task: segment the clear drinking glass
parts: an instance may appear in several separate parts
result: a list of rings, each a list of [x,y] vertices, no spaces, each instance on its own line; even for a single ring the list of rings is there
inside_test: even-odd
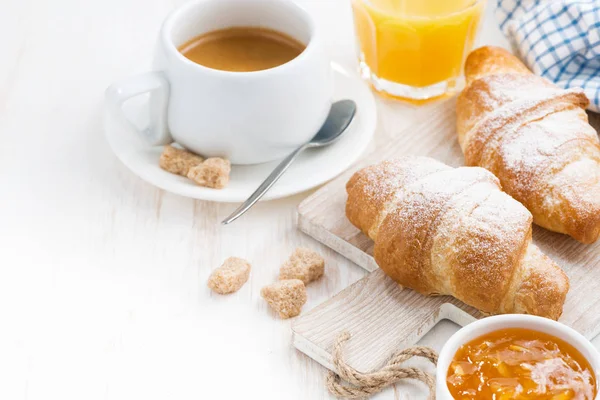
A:
[[[484,10],[485,0],[352,0],[355,27],[358,44],[361,72],[377,92],[390,97],[416,101],[428,100],[458,91],[464,61],[474,44]]]

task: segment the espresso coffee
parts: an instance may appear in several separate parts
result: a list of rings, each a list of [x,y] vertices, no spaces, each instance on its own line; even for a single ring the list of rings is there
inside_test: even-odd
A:
[[[187,58],[196,63],[211,68],[225,71],[242,72],[247,72],[263,70],[273,68],[286,63],[294,59],[304,50],[306,46],[290,36],[272,29],[253,27],[234,27],[225,29],[213,31],[197,36],[179,47],[179,51]]]

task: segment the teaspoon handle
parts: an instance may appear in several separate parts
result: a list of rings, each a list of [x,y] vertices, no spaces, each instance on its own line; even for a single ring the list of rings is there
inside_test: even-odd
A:
[[[234,221],[242,215],[254,205],[278,180],[285,172],[301,152],[307,148],[309,144],[305,144],[294,151],[285,158],[272,172],[255,191],[246,201],[242,204],[228,217],[222,221],[222,224],[226,225]]]

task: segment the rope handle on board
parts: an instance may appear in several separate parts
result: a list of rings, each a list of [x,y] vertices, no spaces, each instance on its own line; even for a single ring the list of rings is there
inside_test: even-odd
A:
[[[385,388],[403,379],[415,379],[424,382],[429,388],[429,400],[435,400],[435,378],[430,374],[418,368],[410,367],[402,367],[401,364],[413,357],[422,357],[427,359],[436,366],[438,355],[432,348],[417,346],[405,349],[393,355],[381,369],[367,373],[361,373],[350,366],[344,361],[342,353],[342,344],[351,338],[349,332],[343,332],[337,338],[333,348],[333,363],[337,372],[330,371],[326,378],[326,384],[330,393],[340,398],[355,399],[363,398],[379,392]]]

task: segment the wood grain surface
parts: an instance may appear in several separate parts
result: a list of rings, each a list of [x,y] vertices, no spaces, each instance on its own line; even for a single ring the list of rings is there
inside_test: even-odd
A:
[[[329,351],[340,332],[349,331],[354,339],[345,349],[349,364],[362,371],[368,371],[382,364],[395,350],[415,343],[442,318],[447,318],[460,325],[473,321],[467,316],[482,317],[474,309],[452,298],[422,296],[408,289],[401,289],[378,269],[372,256],[373,242],[349,222],[345,215],[345,184],[354,171],[364,166],[402,155],[421,155],[433,157],[453,166],[463,165],[463,158],[455,134],[455,101],[451,100],[426,107],[429,111],[429,118],[406,128],[395,140],[376,149],[354,168],[322,188],[301,203],[298,209],[298,223],[300,229],[367,270],[374,272],[298,319],[293,326],[295,346],[325,366],[331,368]],[[567,272],[571,285],[560,321],[574,328],[590,340],[600,334],[600,293],[597,288],[600,277],[600,241],[591,245],[582,244],[567,236],[534,227],[534,242]],[[597,117],[592,115],[592,122],[597,124]]]
[[[353,336],[345,347],[346,361],[355,368],[364,372],[373,370],[384,363],[394,352],[418,342],[428,331],[442,319],[447,319],[462,326],[482,316],[478,311],[450,297],[426,297],[398,285],[379,269],[370,274],[296,320],[293,325],[294,337],[293,342],[296,347],[329,369],[333,369],[329,351],[340,332],[347,331]]]

